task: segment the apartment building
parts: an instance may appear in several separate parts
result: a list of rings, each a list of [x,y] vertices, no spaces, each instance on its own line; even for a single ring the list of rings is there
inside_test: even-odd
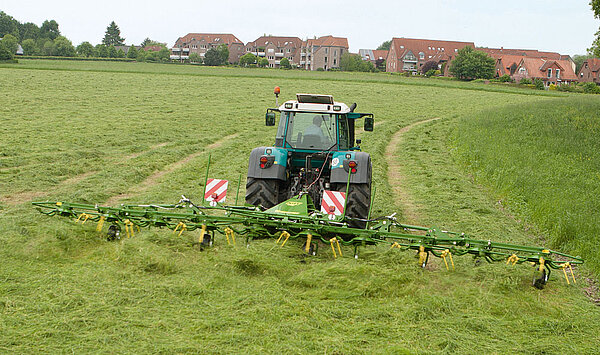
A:
[[[182,37],[178,38],[171,50],[171,59],[180,60],[188,60],[191,53],[197,53],[200,57],[204,57],[205,53],[212,48],[217,48],[219,45],[224,44],[229,48],[229,63],[233,64],[239,62],[239,58],[245,53],[245,47],[242,41],[232,34],[195,33],[189,33]]]
[[[320,68],[327,70],[339,68],[340,59],[343,54],[349,51],[348,38],[336,37],[329,35],[313,39],[309,39],[303,42],[300,54],[299,67],[308,70],[316,70]]]
[[[253,54],[259,58],[266,58],[269,62],[269,67],[274,68],[278,68],[282,58],[287,58],[293,66],[300,66],[300,53],[303,41],[297,37],[267,36],[261,36],[252,42],[248,42],[245,47],[245,52]]]
[[[454,57],[459,50],[467,46],[475,47],[473,42],[446,41],[442,40],[417,39],[406,38],[393,38],[390,47],[386,60],[386,72],[418,72],[423,65],[429,61],[435,61],[440,69],[444,69],[443,74],[448,75],[448,64]]]

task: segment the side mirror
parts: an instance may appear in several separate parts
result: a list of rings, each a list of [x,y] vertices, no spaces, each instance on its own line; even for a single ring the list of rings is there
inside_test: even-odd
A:
[[[267,112],[265,116],[265,122],[266,126],[274,126],[275,124],[275,118],[276,116],[274,112]]]
[[[374,117],[372,116],[365,116],[364,126],[364,130],[367,131],[373,131],[374,127]]]

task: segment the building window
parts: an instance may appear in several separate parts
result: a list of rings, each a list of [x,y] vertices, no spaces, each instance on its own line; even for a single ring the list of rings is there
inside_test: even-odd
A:
[[[325,54],[328,54],[328,48],[325,48]]]
[[[419,55],[419,57],[422,61],[425,57],[425,56],[424,52],[420,52]]]
[[[337,50],[334,50],[334,57],[337,56]]]
[[[456,52],[458,52],[458,49],[456,48],[453,50]]]
[[[552,77],[552,69],[550,68],[548,68],[547,78],[548,76],[548,78]]]
[[[324,60],[326,62],[328,62],[328,57],[325,57]]]
[[[334,67],[336,64],[336,60],[334,57],[333,62]]]
[[[556,69],[556,78],[559,79],[560,79],[560,69]]]
[[[399,47],[402,49],[404,49],[404,46],[402,45]]]

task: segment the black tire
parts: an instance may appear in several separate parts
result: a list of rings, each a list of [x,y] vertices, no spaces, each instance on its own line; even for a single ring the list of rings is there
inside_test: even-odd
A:
[[[362,184],[350,184],[348,191],[346,211],[346,216],[353,218],[367,219],[371,201],[371,186],[367,182]],[[348,223],[350,227],[364,229],[367,222],[349,219]],[[338,191],[345,191],[345,185],[341,185]]]
[[[245,199],[247,204],[262,207],[266,209],[270,208],[279,203],[280,195],[280,184],[278,180],[268,179],[260,179],[248,177],[246,187],[246,194]]]
[[[120,240],[120,236],[121,230],[120,226],[115,224],[113,224],[109,226],[107,234],[107,241],[111,241]]]

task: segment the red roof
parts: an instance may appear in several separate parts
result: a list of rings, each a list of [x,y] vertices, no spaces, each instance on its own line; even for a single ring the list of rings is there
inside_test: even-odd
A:
[[[386,59],[388,55],[389,50],[373,50],[373,54],[374,58],[371,59],[376,60],[377,60],[381,58],[384,59]]]
[[[244,43],[232,34],[225,34],[203,33],[189,33],[184,36],[179,38],[176,42],[176,44],[187,44],[193,41],[206,41],[207,43],[218,44],[225,43],[223,44],[229,45],[233,43],[239,43],[243,44]]]
[[[425,56],[425,60],[430,59],[429,56],[438,56],[437,59],[446,59],[454,55],[458,50],[468,46],[475,48],[474,42],[447,41],[441,40],[418,39],[406,38],[393,38],[392,42],[399,59],[403,58],[407,51],[410,50],[415,56],[419,57],[419,53],[423,52]],[[441,55],[445,53],[448,57]]]
[[[590,58],[586,60],[585,59],[584,63],[588,62],[587,63],[589,67],[590,71],[595,72],[600,70],[600,59],[598,58]]]
[[[347,38],[339,37],[334,37],[329,35],[327,36],[320,37],[316,39],[309,39],[305,42],[307,46],[337,46],[345,48],[349,48],[348,42]]]
[[[153,46],[148,46],[144,47],[144,50],[147,51],[159,51],[164,47],[156,45],[151,45]]]
[[[249,42],[245,45],[256,47],[260,46],[264,46],[272,42],[276,47],[284,47],[290,44],[290,41],[296,48],[300,48],[302,44],[302,40],[297,37],[292,37],[270,36],[262,36],[252,42]]]
[[[524,67],[527,71],[529,77],[534,78],[547,78],[547,68],[556,68],[561,69],[560,79],[565,80],[577,80],[576,76],[569,61],[567,60],[546,60],[542,58],[522,57],[521,61],[519,64],[520,67]]]
[[[541,52],[537,50],[515,49],[499,48],[478,48],[478,50],[484,51],[494,58],[497,59],[506,55],[519,56],[524,56],[536,58],[543,58],[559,60],[562,59],[567,59],[558,53],[554,52]]]

